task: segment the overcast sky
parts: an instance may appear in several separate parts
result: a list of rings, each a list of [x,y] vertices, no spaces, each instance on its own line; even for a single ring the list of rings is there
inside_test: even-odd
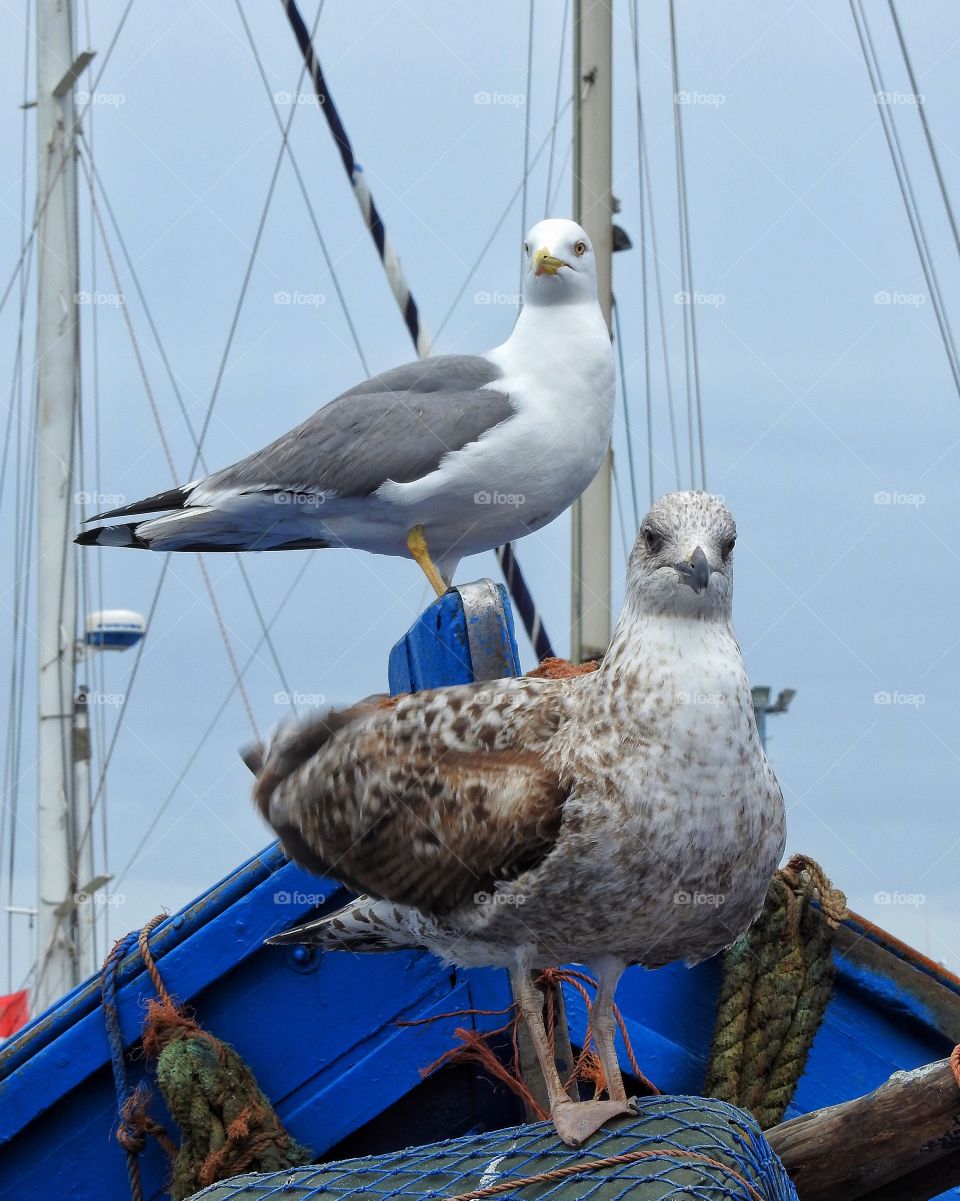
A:
[[[678,0],[678,43],[700,360],[709,488],[725,497],[738,522],[735,623],[752,680],[798,691],[789,715],[770,720],[770,752],[788,801],[788,851],[813,855],[860,912],[958,970],[957,793],[960,409],[848,6],[837,2]],[[561,106],[570,95],[569,37],[560,63],[563,4],[537,4],[530,88],[526,79],[528,7],[510,2],[360,5],[328,0],[316,41],[329,82],[428,327],[440,352],[482,351],[506,339],[515,317],[523,214],[517,200],[473,275],[468,273],[522,178],[525,123],[532,153],[547,144],[529,180],[528,224],[544,215],[558,73]],[[84,124],[98,169],[195,429],[207,414],[280,144],[271,98],[286,121],[301,62],[280,4],[245,5],[268,84],[265,88],[235,5],[175,1],[133,5]],[[132,653],[99,664],[98,752],[117,721],[116,697],[130,694],[108,779],[110,938],[185,903],[267,843],[236,749],[253,735],[244,704],[234,692],[213,729],[201,740],[234,678],[195,555],[171,556],[135,684]],[[303,578],[271,627],[280,677],[234,557],[207,557],[232,648],[242,666],[257,729],[265,731],[288,712],[283,693],[330,705],[385,688],[387,653],[430,598],[412,563],[341,551],[245,558],[261,612],[271,617],[305,562]],[[282,164],[202,452],[211,470],[255,450],[366,374],[290,163]],[[111,226],[108,237],[178,477],[173,482],[101,244],[92,255],[91,216],[81,172],[82,285],[94,298],[84,309],[85,465],[79,488],[124,503],[189,478],[194,446]],[[317,106],[296,104],[291,141],[369,371],[411,359],[411,346]],[[681,428],[681,485],[688,485],[679,247],[666,2],[641,3],[640,58],[671,374]],[[634,248],[614,261],[641,513],[648,502],[635,88],[628,5],[618,0],[615,21],[615,189]],[[945,0],[901,4],[901,18],[950,196],[960,196],[960,12]],[[958,259],[885,3],[868,0],[872,31],[949,313],[957,313]],[[5,286],[20,249],[22,6],[2,6],[6,68],[0,75],[0,262]],[[519,555],[558,651],[569,648],[569,517],[520,543]],[[160,555],[84,550],[90,605],[149,610],[165,564]],[[34,775],[26,769],[19,796],[14,904],[34,904]],[[0,588],[0,664],[11,666],[15,479],[9,474],[0,515],[5,572]],[[651,354],[656,494],[676,486],[659,341]],[[623,411],[614,434],[625,526],[613,529],[615,605],[622,599],[623,548],[635,535]],[[569,112],[557,128],[550,215],[570,215]],[[77,40],[106,54],[120,7],[97,4]],[[0,319],[0,386],[8,409],[18,317],[11,304]],[[34,953],[26,919],[17,918],[12,987],[21,983]],[[459,582],[497,573],[490,553],[461,564]],[[35,697],[27,686],[23,765],[33,761]],[[163,817],[131,865],[130,859],[161,805]],[[35,187],[30,120],[28,194]],[[100,347],[94,379],[93,313]]]

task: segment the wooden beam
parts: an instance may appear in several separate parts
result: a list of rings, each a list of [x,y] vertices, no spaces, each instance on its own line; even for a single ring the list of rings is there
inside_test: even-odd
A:
[[[960,1182],[960,1155],[950,1153],[960,1151],[960,1092],[949,1061],[945,1059],[911,1071],[898,1072],[872,1093],[855,1100],[794,1118],[764,1133],[796,1186],[800,1201],[832,1201],[841,1196],[847,1201],[868,1196],[875,1201],[933,1196]],[[887,1187],[905,1177],[912,1178],[916,1192],[887,1191]],[[930,1178],[934,1192],[923,1192],[925,1179]]]

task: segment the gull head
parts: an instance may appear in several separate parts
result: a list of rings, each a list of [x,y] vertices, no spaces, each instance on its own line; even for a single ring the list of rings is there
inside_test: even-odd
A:
[[[524,304],[559,304],[597,299],[596,261],[592,244],[585,231],[575,222],[564,219],[546,219],[533,226],[524,242],[523,251],[528,266],[524,276]]]
[[[736,524],[720,498],[701,491],[686,491],[667,494],[659,500],[643,519],[629,560],[627,585],[628,597],[638,611],[708,619],[729,619],[732,603],[733,550],[736,540]]]

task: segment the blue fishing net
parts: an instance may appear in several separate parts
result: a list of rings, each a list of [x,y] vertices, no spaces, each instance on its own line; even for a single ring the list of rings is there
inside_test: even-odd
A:
[[[540,1123],[495,1131],[385,1154],[270,1173],[238,1176],[196,1193],[193,1201],[260,1201],[274,1197],[289,1201],[353,1201],[440,1201],[491,1186],[578,1165],[583,1171],[512,1188],[497,1195],[543,1201],[639,1201],[687,1197],[705,1201],[797,1201],[794,1186],[751,1115],[726,1103],[704,1098],[655,1096],[638,1100],[638,1116],[622,1118],[598,1131],[584,1148],[572,1149],[559,1142],[551,1123]],[[598,1168],[590,1166],[594,1161],[644,1151],[644,1156]]]

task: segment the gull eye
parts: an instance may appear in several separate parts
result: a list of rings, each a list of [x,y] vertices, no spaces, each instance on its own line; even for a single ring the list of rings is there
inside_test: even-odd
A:
[[[724,562],[728,561],[736,543],[736,536],[734,535],[725,539],[721,545],[721,555]]]
[[[646,527],[643,531],[643,538],[645,547],[649,553],[655,554],[662,550],[664,543],[664,539],[662,535],[651,527]]]
[[[587,247],[585,242],[582,240],[576,243],[574,247],[574,253],[578,256],[582,256],[586,253]]]
[[[525,242],[523,245],[523,252],[527,255],[529,255],[530,251],[529,243]]]

